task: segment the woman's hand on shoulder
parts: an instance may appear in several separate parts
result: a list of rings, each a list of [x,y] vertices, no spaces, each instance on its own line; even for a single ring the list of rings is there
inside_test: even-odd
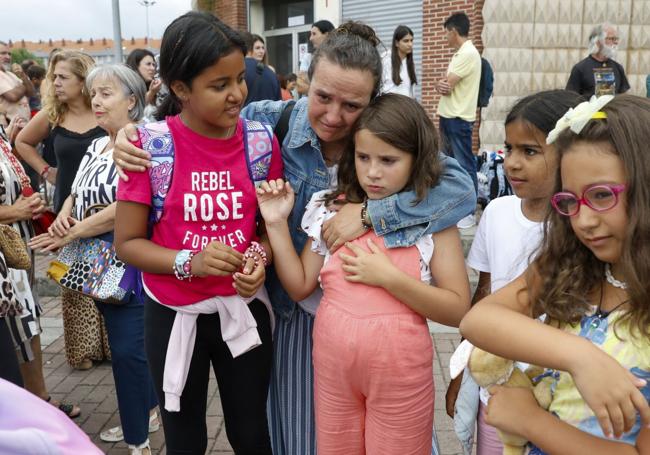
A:
[[[151,167],[151,158],[150,154],[134,145],[131,141],[136,142],[139,138],[138,133],[134,124],[128,124],[118,132],[113,153],[113,158],[119,175],[122,180],[128,181],[128,178],[123,170],[138,172],[144,172],[147,168]]]
[[[260,211],[265,221],[267,228],[274,224],[286,221],[293,208],[295,197],[294,192],[289,182],[282,179],[276,179],[263,182],[257,189],[257,198]]]
[[[202,251],[193,256],[191,263],[192,274],[199,277],[212,276],[226,276],[231,275],[236,272],[242,267],[243,259],[243,254],[229,246],[217,241],[213,241],[206,246]]]
[[[635,376],[612,357],[585,339],[576,349],[574,360],[569,371],[582,397],[595,414],[605,435],[620,437],[625,432],[629,431],[635,423],[637,411],[640,415],[644,426],[650,426],[650,408],[647,401],[639,389],[646,385],[646,381]]]
[[[339,255],[343,263],[341,267],[346,274],[345,279],[351,282],[361,283],[372,286],[382,287],[386,287],[395,276],[399,275],[399,271],[390,260],[372,240],[368,239],[366,243],[368,250],[364,249],[358,245],[350,243],[344,244],[352,253],[351,255],[340,252]]]

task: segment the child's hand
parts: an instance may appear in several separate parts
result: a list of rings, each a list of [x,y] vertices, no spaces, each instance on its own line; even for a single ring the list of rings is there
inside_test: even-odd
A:
[[[193,256],[191,263],[191,274],[199,277],[212,276],[227,276],[236,272],[241,268],[243,260],[243,254],[229,246],[217,241],[213,241],[206,246],[202,251]]]
[[[354,253],[354,257],[343,253],[339,254],[343,262],[342,269],[347,273],[345,279],[352,282],[356,282],[374,286],[382,287],[386,286],[388,282],[396,274],[396,269],[388,257],[368,238],[367,243],[370,253],[357,245],[350,243],[344,245]]]
[[[265,267],[261,259],[260,259],[256,265],[253,259],[248,259],[242,272],[236,272],[234,275],[234,281],[233,285],[237,292],[240,296],[246,298],[254,296],[265,281]]]
[[[257,189],[257,198],[261,213],[267,225],[284,221],[287,219],[293,207],[295,196],[292,188],[289,182],[282,179],[277,179],[266,182],[263,182]]]
[[[650,426],[650,406],[638,388],[646,386],[646,381],[636,377],[623,367],[613,358],[589,342],[577,355],[570,371],[576,386],[584,399],[596,416],[605,435],[620,437],[622,433],[630,430],[634,425],[637,411],[639,412],[644,426]]]
[[[516,387],[494,386],[488,390],[491,394],[485,414],[485,422],[505,432],[521,436],[528,439],[526,426],[535,424],[535,417],[540,412],[546,412],[538,404],[531,389]]]

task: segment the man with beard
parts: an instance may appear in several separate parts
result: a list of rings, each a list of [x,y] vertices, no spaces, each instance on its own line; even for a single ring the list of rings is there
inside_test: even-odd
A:
[[[0,126],[7,127],[10,121],[15,117],[21,117],[26,120],[30,120],[30,113],[28,100],[25,95],[30,96],[33,94],[33,86],[18,64],[15,70],[17,74],[11,73],[11,55],[8,47],[6,43],[0,41]]]
[[[623,66],[614,60],[617,51],[619,39],[616,28],[606,22],[593,28],[589,37],[589,56],[575,65],[572,70],[566,88],[589,98],[595,94],[599,96],[610,94],[614,95],[628,91],[630,87]]]

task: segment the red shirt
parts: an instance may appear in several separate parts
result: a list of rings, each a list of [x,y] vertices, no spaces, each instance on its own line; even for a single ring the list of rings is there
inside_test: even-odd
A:
[[[153,226],[152,242],[164,247],[177,250],[186,249],[199,251],[212,241],[222,242],[243,253],[256,236],[257,201],[254,184],[250,179],[243,139],[243,119],[239,121],[234,135],[227,139],[213,139],[198,134],[186,127],[177,115],[167,119],[175,147],[174,167],[171,186],[164,203],[162,219]],[[194,303],[216,296],[235,295],[232,276],[195,278],[179,281],[173,274],[155,274],[143,272],[144,284],[157,300],[167,305],[185,305]],[[117,200],[122,201],[131,201],[151,206],[152,194],[149,173],[128,172],[129,182],[119,181]],[[278,143],[274,137],[271,165],[268,179],[282,178],[282,159]]]

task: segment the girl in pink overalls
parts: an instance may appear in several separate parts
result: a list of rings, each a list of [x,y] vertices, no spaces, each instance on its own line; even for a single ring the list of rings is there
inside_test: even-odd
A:
[[[436,129],[423,109],[416,101],[400,95],[388,94],[374,99],[360,117],[354,132],[354,139],[341,158],[338,172],[339,186],[335,192],[315,193],[305,211],[302,227],[311,238],[299,258],[295,252],[286,220],[293,206],[293,188],[281,179],[263,183],[258,190],[258,200],[273,250],[276,269],[283,285],[292,299],[299,301],[309,296],[320,283],[323,297],[316,313],[313,350],[315,381],[314,388],[318,454],[430,454],[433,417],[433,349],[426,318],[455,327],[469,307],[469,288],[459,236],[455,226],[430,236],[424,230],[406,230],[401,248],[387,249],[372,229],[337,251],[328,251],[321,236],[322,223],[342,204],[384,198],[411,188],[421,200],[427,189],[435,185],[443,163],[439,161]],[[367,227],[385,220],[370,220],[362,209],[363,222]]]

